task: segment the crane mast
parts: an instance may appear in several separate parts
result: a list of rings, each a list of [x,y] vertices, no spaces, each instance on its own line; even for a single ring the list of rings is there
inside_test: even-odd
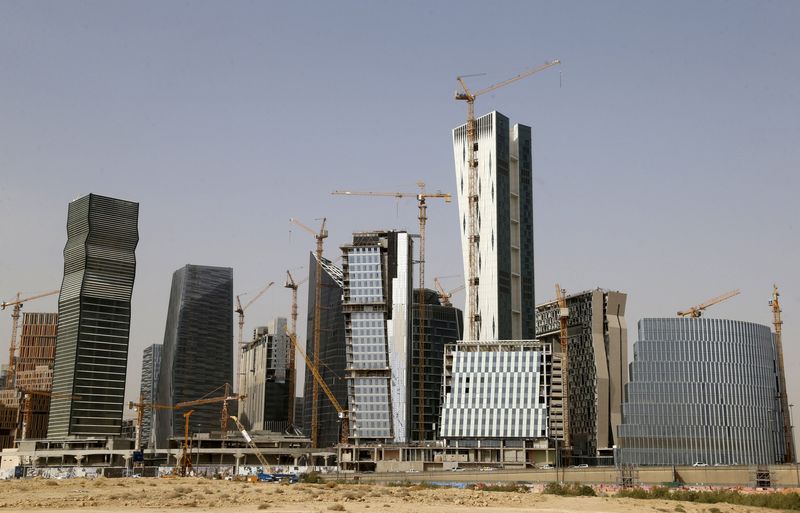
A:
[[[313,340],[314,360],[314,366],[318,369],[320,360],[321,317],[322,263],[324,239],[328,237],[328,231],[326,228],[326,219],[323,218],[319,232],[315,232],[297,219],[292,218],[290,221],[302,228],[315,237],[316,243],[315,295],[314,322]],[[313,447],[317,447],[319,439],[318,411],[319,399],[319,383],[315,380],[312,385],[312,397],[311,442]]]
[[[784,463],[791,463],[795,462],[795,451],[786,386],[783,346],[782,343],[782,324],[780,303],[779,300],[779,293],[777,285],[773,285],[773,294],[772,299],[769,303],[773,314],[773,322],[775,333],[775,342],[780,388],[779,398],[783,428],[783,433],[785,450],[784,453]]]
[[[296,372],[295,351],[292,347],[289,351],[288,372],[287,381],[289,385],[290,397],[288,412],[288,418],[289,426],[294,425],[295,409],[294,398],[296,391]],[[297,333],[298,303],[297,300],[299,286],[307,280],[296,282],[288,269],[287,276],[284,286],[286,288],[291,289],[291,296],[292,300],[291,307],[291,333],[296,339]]]
[[[565,291],[561,288],[559,284],[555,285],[559,316],[559,338],[562,354],[562,408],[564,449],[569,453],[571,447],[569,401],[569,366],[568,343],[569,345],[568,330],[569,310],[566,303]]]
[[[469,313],[466,340],[478,340],[480,333],[481,320],[478,308],[478,297],[479,275],[478,267],[480,234],[478,225],[479,209],[478,180],[478,155],[477,124],[474,104],[477,97],[505,86],[556,65],[560,64],[560,60],[553,60],[539,67],[525,72],[476,92],[471,92],[465,83],[462,76],[456,78],[464,92],[455,92],[455,100],[467,101],[467,114],[466,131],[468,164],[467,227],[468,264],[466,284],[468,291],[467,309]]]

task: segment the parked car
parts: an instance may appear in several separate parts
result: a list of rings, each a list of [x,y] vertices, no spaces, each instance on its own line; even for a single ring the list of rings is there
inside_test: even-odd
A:
[[[465,469],[461,467],[453,467],[455,468],[451,468],[450,471],[455,472],[461,472],[465,471]]]
[[[691,466],[696,467],[707,467],[708,465],[707,463],[703,462],[696,462]]]
[[[545,470],[549,469],[553,469],[554,468],[553,465],[549,464],[545,464],[537,466],[539,467],[537,468]]]
[[[495,471],[494,467],[485,466],[480,468],[480,471],[485,472]]]
[[[588,464],[576,464],[578,465],[573,465],[569,468],[587,468],[589,467]]]

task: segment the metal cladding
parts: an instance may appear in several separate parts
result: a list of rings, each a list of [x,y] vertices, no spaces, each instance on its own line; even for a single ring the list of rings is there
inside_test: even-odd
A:
[[[90,194],[69,203],[67,227],[68,238],[64,251],[64,275],[59,300],[58,332],[54,368],[53,392],[65,396],[75,395],[81,399],[53,398],[51,407],[48,432],[50,438],[73,436],[119,436],[121,432],[129,339],[131,297],[136,269],[135,249],[138,243],[138,203]]]
[[[25,391],[50,391],[52,387],[53,372],[58,323],[58,313],[46,313],[24,312],[23,317],[18,357],[15,373],[16,387]]]
[[[344,327],[344,319],[342,311],[342,271],[324,258],[322,264],[322,277],[320,321],[321,334],[320,339],[320,364],[319,373],[343,408],[348,409],[347,394],[347,385],[345,380],[346,360],[346,351]],[[318,407],[319,447],[331,447],[339,443],[340,421],[336,410],[324,394],[321,392]],[[316,276],[316,257],[312,251],[309,261],[307,334],[306,345],[306,352],[310,360],[314,360],[313,341]],[[311,432],[312,402],[312,385],[314,378],[310,370],[306,367],[304,384],[303,407],[296,412],[302,412],[303,430],[306,434]]]
[[[622,420],[621,413],[624,387],[628,381],[626,368],[627,360],[627,326],[625,317],[626,293],[596,289],[568,295],[566,299],[569,315],[568,321],[569,381],[569,421],[572,461],[578,463],[594,463],[598,457],[612,458],[614,445],[619,445],[617,429]],[[537,339],[552,344],[555,352],[561,352],[559,309],[557,301],[553,300],[536,306],[536,323]],[[563,441],[563,428],[551,424],[552,436]],[[551,413],[551,421],[558,421],[558,415]]]
[[[410,393],[412,421],[410,426],[416,426],[418,417],[419,386],[423,387],[424,400],[423,425],[423,440],[435,440],[441,405],[441,396],[442,374],[444,367],[444,349],[447,344],[453,344],[462,339],[463,333],[463,315],[460,309],[449,306],[442,306],[438,294],[433,290],[425,289],[425,342],[424,361],[420,362],[419,351],[419,329],[418,306],[415,302],[412,310],[413,354],[412,377]],[[411,429],[413,440],[419,441],[419,431]],[[420,368],[423,368],[424,383],[420,383]],[[415,300],[419,297],[417,288],[412,296]]]
[[[169,405],[210,397],[224,396],[224,383],[233,383],[233,268],[193,265],[189,264],[174,272],[166,323],[158,388],[159,403]],[[159,448],[165,447],[170,437],[183,437],[184,426],[183,411],[157,410],[156,440]],[[193,433],[208,433],[221,430],[220,415],[222,403],[193,407],[190,428]]]
[[[157,403],[158,393],[158,381],[160,372],[162,344],[153,344],[144,349],[143,355],[141,375],[140,393],[144,404]],[[151,439],[155,417],[154,410],[150,407],[145,407],[144,409],[141,433],[142,447],[148,447],[152,444]]]
[[[509,118],[495,111],[476,119],[477,136],[478,210],[478,313],[480,317],[480,329],[476,338],[481,340],[534,339],[534,251],[533,218],[532,139],[531,127],[518,124],[510,126]],[[453,129],[453,144],[464,269],[469,269],[469,186],[468,181],[469,169],[466,124]],[[468,301],[464,317],[469,320],[472,315]],[[465,284],[469,292],[469,278],[465,273]]]
[[[768,327],[748,322],[702,318],[649,318],[639,321],[639,339],[634,346],[634,360],[630,365],[630,382],[626,388],[626,401],[623,408],[623,423],[619,428],[622,445],[621,460],[624,464],[650,465],[729,464],[770,464],[782,461],[783,443],[777,398],[775,351],[772,335]]]

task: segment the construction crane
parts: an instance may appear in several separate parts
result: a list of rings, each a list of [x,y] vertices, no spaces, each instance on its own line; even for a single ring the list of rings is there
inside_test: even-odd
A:
[[[42,390],[19,390],[24,395],[21,436],[21,440],[26,440],[28,436],[28,431],[32,423],[33,417],[33,408],[32,399],[34,396],[55,398],[74,400],[79,400],[83,398],[80,396],[58,393],[54,393],[50,391]]]
[[[17,292],[15,300],[0,303],[0,310],[5,310],[8,306],[13,306],[12,315],[12,332],[9,350],[9,362],[5,385],[5,389],[12,389],[14,385],[14,381],[16,369],[16,355],[18,323],[20,315],[20,311],[24,303],[30,301],[60,293],[60,289],[58,289],[22,299],[20,297],[21,293]]]
[[[775,333],[775,341],[779,378],[780,392],[778,397],[780,404],[781,414],[783,425],[784,443],[785,447],[784,456],[784,463],[795,463],[795,451],[787,393],[786,386],[783,348],[782,343],[782,324],[780,303],[779,300],[779,293],[777,285],[773,285],[773,293],[772,300],[769,301],[773,315],[773,322]]]
[[[541,66],[523,73],[511,78],[475,92],[470,91],[464,81],[464,75],[456,78],[464,92],[455,91],[455,100],[467,101],[467,120],[466,124],[468,164],[468,203],[467,207],[468,259],[468,264],[466,284],[468,291],[467,311],[468,315],[468,328],[466,340],[475,340],[479,338],[481,318],[478,309],[478,287],[479,283],[478,262],[479,249],[478,204],[478,158],[477,127],[474,104],[477,97],[496,90],[510,84],[561,63],[559,60],[553,60]]]
[[[460,292],[466,288],[466,284],[463,284],[458,287],[447,292],[442,285],[439,278],[434,278],[434,283],[437,289],[438,293],[442,306],[452,307],[451,299],[454,294]]]
[[[296,338],[297,334],[297,320],[298,316],[297,293],[299,286],[306,282],[307,278],[299,282],[295,281],[290,270],[286,270],[287,276],[284,287],[292,290],[291,315],[291,324],[290,331]],[[289,385],[290,397],[288,412],[288,418],[289,426],[294,425],[295,408],[294,401],[296,382],[295,353],[294,349],[289,351],[288,372],[287,381]]]
[[[740,290],[736,289],[711,299],[701,304],[690,307],[689,309],[677,312],[678,317],[687,317],[696,318],[701,317],[705,310],[709,307],[715,305],[740,294]]]
[[[569,402],[569,378],[568,331],[569,309],[568,309],[564,290],[557,282],[555,286],[558,307],[560,328],[559,335],[559,339],[562,356],[561,370],[562,380],[562,408],[563,430],[563,448],[569,453],[571,449]]]
[[[183,413],[185,424],[184,443],[182,449],[181,456],[178,465],[179,475],[184,477],[188,475],[192,468],[191,457],[190,453],[191,449],[189,433],[189,424],[191,415],[194,413],[194,409]]]
[[[267,284],[243,307],[240,301],[240,295],[236,296],[237,307],[235,311],[239,316],[238,323],[239,332],[238,335],[239,348],[241,349],[243,343],[243,335],[245,320],[245,312],[250,306],[264,295],[274,283],[272,281]]]
[[[176,407],[169,405],[165,405],[153,403],[146,403],[144,400],[144,394],[140,394],[139,401],[135,403],[133,401],[129,401],[128,408],[136,410],[135,429],[135,451],[137,452],[141,451],[142,445],[141,447],[142,428],[145,410],[148,408],[153,409],[173,409]]]
[[[323,218],[319,232],[316,232],[295,218],[290,218],[290,222],[295,224],[311,234],[316,239],[316,251],[315,288],[315,302],[313,335],[314,367],[318,369],[320,360],[321,317],[322,263],[324,239],[328,237],[328,231],[326,228],[326,218]],[[318,421],[319,385],[316,379],[312,385],[311,424],[311,441],[312,447],[317,447],[319,430]]]
[[[349,437],[349,422],[348,413],[341,405],[320,374],[318,369],[298,343],[295,336],[287,331],[290,340],[295,349],[299,352],[304,359],[315,380],[323,390],[326,395],[336,410],[341,423],[340,438],[340,443],[346,444]]]
[[[179,403],[174,406],[175,409],[183,409],[191,407],[222,402],[223,404],[220,419],[220,427],[223,434],[226,434],[228,430],[228,421],[229,417],[228,402],[231,401],[238,401],[246,398],[246,395],[231,394],[231,388],[230,384],[226,383],[223,386],[216,389],[217,390],[224,387],[224,395],[222,396],[206,398],[202,398],[197,400],[187,401]]]
[[[262,471],[266,472],[269,465],[265,458],[258,447],[252,439],[244,427],[240,422],[236,416],[229,416],[235,423],[245,440],[254,452],[257,458],[263,467]]]
[[[442,199],[447,203],[451,203],[451,195],[447,193],[425,193],[425,182],[419,181],[417,185],[420,190],[416,193],[402,192],[375,192],[333,191],[333,195],[391,197],[400,199],[410,197],[416,198],[418,203],[419,236],[420,236],[418,269],[419,273],[418,310],[418,351],[416,362],[419,384],[418,389],[417,407],[418,405],[416,428],[418,440],[425,440],[424,412],[425,372],[426,357],[425,352],[425,318],[426,314],[425,299],[425,233],[427,217],[427,198],[434,198]]]

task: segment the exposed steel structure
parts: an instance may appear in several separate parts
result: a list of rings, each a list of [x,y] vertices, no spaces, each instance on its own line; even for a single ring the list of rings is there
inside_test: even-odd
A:
[[[784,355],[782,343],[782,322],[781,315],[782,311],[780,307],[779,296],[780,296],[777,285],[773,285],[773,294],[772,299],[769,303],[773,314],[773,321],[775,336],[775,344],[779,378],[779,385],[780,389],[779,396],[785,449],[784,454],[784,463],[795,463],[795,451],[789,406],[786,387],[784,360]]]

